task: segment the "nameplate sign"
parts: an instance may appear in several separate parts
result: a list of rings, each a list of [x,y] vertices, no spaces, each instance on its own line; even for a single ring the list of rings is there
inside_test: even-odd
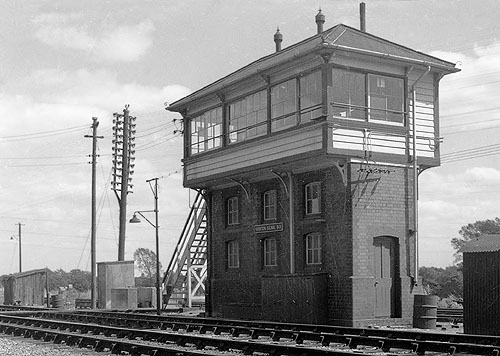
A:
[[[259,225],[255,225],[254,228],[255,233],[261,233],[274,232],[278,232],[283,231],[283,223],[281,222],[277,222],[279,223],[272,223]]]

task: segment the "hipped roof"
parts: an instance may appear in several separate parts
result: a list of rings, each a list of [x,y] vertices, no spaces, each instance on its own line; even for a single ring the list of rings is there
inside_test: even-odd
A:
[[[466,243],[459,251],[460,252],[470,253],[479,252],[495,252],[500,250],[500,234],[484,234]]]
[[[261,74],[278,65],[313,52],[324,50],[329,51],[338,50],[374,56],[413,65],[429,66],[434,70],[450,73],[459,71],[454,64],[392,42],[345,25],[339,24],[323,32],[257,60],[171,104],[167,109],[171,111],[180,111],[190,102],[212,93],[216,93],[227,86],[254,75]]]

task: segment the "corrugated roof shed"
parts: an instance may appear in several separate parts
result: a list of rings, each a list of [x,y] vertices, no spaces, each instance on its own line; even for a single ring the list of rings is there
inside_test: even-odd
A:
[[[500,251],[500,234],[484,234],[475,239],[470,241],[463,246],[458,252],[467,252],[465,253],[474,252],[493,252]]]

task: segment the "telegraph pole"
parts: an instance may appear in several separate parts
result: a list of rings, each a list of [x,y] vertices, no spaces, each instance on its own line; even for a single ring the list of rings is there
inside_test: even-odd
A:
[[[22,271],[22,251],[21,234],[21,226],[25,226],[23,225],[25,224],[17,223],[18,227],[18,233],[19,251],[19,273],[23,272]]]
[[[124,261],[125,249],[125,237],[127,217],[126,214],[127,196],[130,191],[128,187],[133,187],[130,183],[134,164],[130,163],[134,160],[133,154],[135,153],[134,147],[135,133],[133,121],[136,119],[129,116],[129,105],[126,105],[122,115],[115,113],[114,127],[113,154],[113,189],[118,200],[120,212],[119,215],[119,230],[118,253],[118,261]]]
[[[99,124],[97,117],[93,117],[92,129],[93,129],[92,135],[85,135],[84,137],[93,139],[92,144],[92,181],[91,204],[91,273],[91,308],[94,309],[96,308],[96,161],[97,153],[96,155],[97,139],[105,138],[102,136],[97,136],[97,128]]]

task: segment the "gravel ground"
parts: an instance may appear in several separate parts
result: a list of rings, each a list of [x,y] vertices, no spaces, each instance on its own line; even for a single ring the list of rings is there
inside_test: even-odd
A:
[[[61,345],[57,345],[50,343],[46,343],[30,339],[26,339],[22,337],[15,337],[8,335],[0,334],[0,356],[48,356],[46,355],[54,356],[96,356],[98,355],[102,356],[110,354],[104,352],[98,353],[91,350],[83,349]]]

